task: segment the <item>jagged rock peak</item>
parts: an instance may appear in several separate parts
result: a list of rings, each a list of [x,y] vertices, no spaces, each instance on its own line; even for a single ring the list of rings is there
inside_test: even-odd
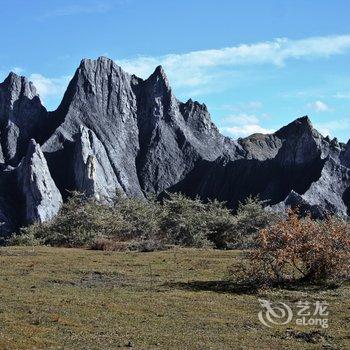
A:
[[[301,126],[311,129],[313,129],[313,126],[311,121],[307,115],[299,118],[298,118],[291,123],[292,124],[299,124]]]
[[[162,66],[163,65],[158,65],[155,69],[154,73],[153,74],[163,79],[164,80],[168,81],[167,75],[166,74]]]
[[[58,212],[62,203],[62,197],[51,176],[46,160],[39,144],[38,144],[32,139],[29,143],[26,156],[23,158],[17,170],[17,173],[19,188],[24,197],[26,210],[25,217],[25,223],[44,222],[53,218]]]
[[[169,91],[171,90],[170,84],[166,74],[162,66],[160,65],[158,66],[157,66],[155,70],[150,76],[147,80],[147,82],[148,82],[155,85],[156,86],[160,86],[158,87],[164,88]]]
[[[311,121],[308,116],[305,116],[298,118],[287,125],[278,130],[275,134],[279,136],[290,135],[302,133],[306,132],[307,133],[312,134],[316,132],[318,135],[318,132],[314,129],[312,124]]]
[[[106,66],[107,65],[111,65],[116,64],[113,60],[108,58],[104,56],[101,56],[96,59],[91,59],[85,58],[81,60],[80,67],[86,67],[92,64],[95,65],[102,65]]]
[[[346,145],[345,149],[341,156],[341,160],[343,165],[349,168],[350,168],[350,139]]]
[[[22,94],[30,99],[34,98],[34,97],[38,96],[36,89],[33,83],[23,76],[20,76],[13,72],[10,72],[9,74],[1,84],[0,82],[0,90],[6,91],[8,93],[12,96],[17,96],[17,97]]]
[[[91,103],[91,98],[95,98],[94,104],[102,106],[106,109],[107,108],[113,109],[118,104],[122,104],[128,100],[135,100],[131,86],[132,77],[112,60],[105,57],[100,57],[96,60],[90,59],[83,59],[75,73],[74,77],[70,82],[61,104],[58,110],[60,115],[59,120],[68,112],[67,109],[75,98],[78,110],[81,103]],[[110,101],[113,95],[118,94],[117,100]],[[128,98],[123,98],[123,94],[126,94]]]
[[[112,72],[116,72],[120,76],[126,76],[128,80],[132,77],[126,72],[113,60],[103,56],[96,58],[96,60],[92,59],[82,59],[76,73],[83,73],[88,76],[95,75],[103,76],[107,76]]]
[[[208,111],[207,107],[205,103],[201,103],[197,101],[195,101],[190,98],[191,99],[188,99],[184,105],[189,107],[192,108],[199,108],[203,110]]]
[[[16,166],[27,150],[29,139],[32,138],[40,139],[43,128],[42,127],[43,122],[46,118],[46,111],[41,102],[33,83],[26,78],[18,75],[12,72],[0,86],[0,143],[1,147],[0,162]]]

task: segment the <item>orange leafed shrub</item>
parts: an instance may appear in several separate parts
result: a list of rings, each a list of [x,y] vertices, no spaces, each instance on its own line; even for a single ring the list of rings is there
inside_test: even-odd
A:
[[[349,223],[338,218],[332,217],[322,221],[317,221],[308,217],[300,219],[297,211],[289,211],[287,219],[280,220],[271,226],[261,230],[257,239],[257,249],[249,253],[248,259],[244,266],[240,266],[240,272],[244,271],[246,277],[252,281],[269,283],[274,282],[280,283],[299,280],[312,283],[324,281],[328,279],[336,279],[350,276],[350,230]]]

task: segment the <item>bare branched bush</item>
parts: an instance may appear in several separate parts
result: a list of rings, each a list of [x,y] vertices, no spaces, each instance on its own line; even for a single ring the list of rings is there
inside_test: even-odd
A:
[[[322,221],[316,221],[309,217],[300,218],[297,211],[289,211],[287,219],[282,219],[270,226],[261,230],[257,239],[257,248],[249,253],[238,266],[233,267],[231,272],[235,278],[241,281],[245,280],[254,283],[261,283],[268,284],[300,281],[308,283],[317,283],[332,280],[350,277],[350,228],[348,223],[340,218],[332,217]]]

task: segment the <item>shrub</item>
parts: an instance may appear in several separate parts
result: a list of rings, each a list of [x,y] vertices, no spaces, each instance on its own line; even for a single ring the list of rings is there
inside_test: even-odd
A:
[[[268,284],[301,281],[308,283],[319,283],[331,279],[343,278],[349,276],[350,272],[350,229],[348,223],[336,217],[331,217],[322,221],[316,221],[308,217],[301,219],[296,211],[290,211],[287,218],[279,221],[273,225],[261,230],[257,240],[258,248],[248,254],[247,258],[240,265],[233,268],[232,272],[236,279],[244,279],[244,274],[247,281]]]
[[[124,196],[118,196],[114,205],[113,213],[121,218],[121,220],[118,224],[114,223],[114,227],[109,234],[122,240],[133,239],[156,239],[160,234],[160,224],[162,216],[162,206],[153,198],[146,200],[138,198],[128,198]]]
[[[231,233],[227,239],[231,244],[232,247],[247,248],[254,246],[256,238],[260,230],[272,224],[277,218],[277,214],[267,212],[264,208],[264,201],[262,201],[257,197],[253,197],[249,196],[243,203],[240,202],[229,233]]]
[[[147,201],[141,199],[118,196],[114,205],[101,204],[95,200],[75,191],[62,207],[58,214],[53,220],[42,224],[36,223],[26,228],[21,235],[16,236],[10,243],[15,244],[22,244],[26,241],[35,240],[43,244],[56,246],[79,247],[91,247],[97,249],[119,250],[116,241],[124,241],[132,239],[146,240],[155,239],[159,236],[161,215],[162,211],[161,206],[154,200]]]
[[[169,194],[169,198],[164,203],[164,209],[161,226],[163,232],[165,232],[169,243],[187,246],[200,247],[209,247],[214,245],[219,248],[224,248],[226,245],[226,240],[232,235],[233,227],[233,217],[230,210],[225,207],[225,203],[220,202],[216,200],[205,203],[198,199],[190,199],[181,194],[176,193],[174,194]]]
[[[90,247],[94,249],[111,250],[119,250],[118,242],[128,241],[132,240],[134,246],[143,246],[144,250],[159,249],[153,242],[159,242],[159,247],[166,243],[186,246],[203,247],[215,246],[219,248],[226,248],[226,242],[234,237],[235,221],[230,210],[225,207],[225,203],[214,201],[205,203],[198,199],[190,199],[181,194],[169,194],[163,205],[152,198],[148,200],[117,195],[115,202],[110,205],[102,204],[82,194],[75,192],[62,207],[57,216],[49,222],[42,224],[34,224],[25,229],[22,235],[12,242],[36,241],[46,245],[76,247]]]
[[[19,234],[14,234],[7,240],[7,244],[9,245],[32,246],[38,246],[42,244],[43,243],[41,239],[37,238],[34,233],[39,227],[41,225],[37,224],[33,224],[35,225],[28,227],[30,228],[22,228]],[[32,227],[35,226],[35,229]]]
[[[214,243],[217,248],[227,248],[227,242],[231,240],[235,235],[235,221],[231,211],[226,207],[224,202],[220,202],[216,200],[210,201],[206,204],[206,209],[202,216],[204,220],[209,231],[208,237],[210,241]]]
[[[104,220],[106,214],[108,214],[108,208],[98,203],[92,199],[88,199],[83,195],[75,193],[62,207],[58,215],[50,224],[50,229],[45,236],[47,244],[56,245],[66,245],[74,247],[83,246],[90,244],[98,233],[102,233],[106,230],[106,226]]]
[[[179,193],[169,194],[169,198],[164,201],[164,211],[161,224],[161,228],[170,244],[198,247],[204,247],[211,246],[211,243],[208,238],[210,233],[207,223],[203,217],[203,214],[206,210],[206,205],[198,199],[192,200]]]
[[[83,194],[73,193],[71,197],[62,207],[57,216],[50,221],[42,224],[37,223],[26,228],[25,233],[39,241],[43,244],[48,245],[74,247],[88,246],[95,238],[99,234],[108,233],[110,229],[106,219],[111,215],[111,211],[109,207],[98,203],[95,200],[86,198]]]

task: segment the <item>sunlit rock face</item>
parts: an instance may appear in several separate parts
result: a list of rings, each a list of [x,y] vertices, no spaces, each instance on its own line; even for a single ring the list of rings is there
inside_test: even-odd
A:
[[[108,203],[112,201],[116,194],[116,191],[123,191],[114,172],[104,147],[102,143],[90,129],[82,126],[75,145],[74,166],[75,188],[76,190],[96,199],[96,200]]]
[[[62,203],[62,197],[52,178],[45,158],[39,144],[38,144],[32,139],[29,144],[26,156],[22,160],[17,170],[18,184],[20,191],[23,195],[25,211],[25,219],[27,223],[44,222],[53,218],[58,212]]]

